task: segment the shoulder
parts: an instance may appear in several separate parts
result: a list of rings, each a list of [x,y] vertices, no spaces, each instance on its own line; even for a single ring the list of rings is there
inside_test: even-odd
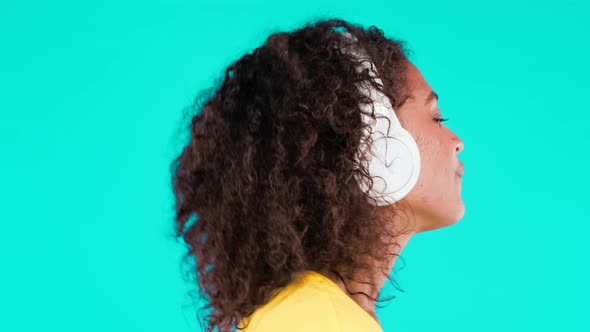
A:
[[[322,289],[321,285],[306,283],[302,284],[292,284],[283,289],[267,304],[259,308],[248,320],[249,326],[242,332],[274,332],[278,331],[289,332],[342,332],[340,325],[339,317],[336,313],[332,297],[330,293],[329,289]]]
[[[287,332],[382,332],[381,328],[373,318],[337,287],[332,281],[321,275],[310,271],[298,278],[292,283],[277,292],[270,302],[256,310],[252,316],[244,320],[239,326],[242,328],[248,326],[241,332],[274,332],[278,331]]]

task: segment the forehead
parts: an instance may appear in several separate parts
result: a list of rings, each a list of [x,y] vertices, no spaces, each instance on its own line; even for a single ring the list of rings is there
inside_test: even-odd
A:
[[[431,94],[432,89],[419,70],[413,63],[409,62],[406,71],[406,75],[408,86],[410,90],[411,98],[415,101],[422,101],[426,99]]]

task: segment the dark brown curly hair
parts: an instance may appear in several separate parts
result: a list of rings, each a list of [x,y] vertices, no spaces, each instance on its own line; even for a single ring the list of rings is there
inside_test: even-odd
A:
[[[389,97],[394,108],[400,107],[410,96],[404,75],[409,52],[404,42],[386,38],[381,30],[374,26],[365,29],[358,25],[332,18],[307,23],[297,31],[271,34],[263,44],[227,67],[222,83],[197,97],[191,109],[197,112],[191,116],[189,141],[171,164],[172,183],[175,200],[175,237],[184,241],[188,247],[185,260],[194,258],[193,277],[198,285],[200,297],[208,302],[202,309],[213,309],[206,318],[208,331],[235,329],[241,320],[272,299],[276,291],[290,283],[294,273],[307,270],[326,271],[350,278],[359,270],[385,274],[390,281],[389,272],[367,263],[367,258],[383,261],[393,254],[387,251],[396,238],[387,225],[393,218],[380,218],[379,207],[371,204],[371,198],[359,188],[358,178],[373,184],[368,172],[354,159],[362,139],[366,141],[359,103],[371,105],[371,100],[360,93],[354,83],[366,80]],[[358,61],[339,49],[344,40],[340,32],[345,30],[354,35],[375,64],[384,86],[380,86],[371,79],[367,70],[357,73]],[[374,112],[365,113],[374,118]]]

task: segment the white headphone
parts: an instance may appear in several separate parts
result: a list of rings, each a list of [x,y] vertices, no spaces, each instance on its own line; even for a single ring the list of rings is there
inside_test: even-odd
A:
[[[414,138],[401,125],[388,98],[382,93],[371,86],[369,82],[365,84],[357,84],[358,90],[372,99],[377,119],[373,119],[361,112],[362,121],[371,126],[366,129],[366,135],[372,137],[372,148],[371,153],[367,155],[368,161],[362,161],[362,165],[367,168],[369,174],[373,180],[373,185],[368,195],[377,201],[371,203],[378,206],[382,206],[392,204],[402,199],[412,190],[418,179],[420,171],[420,153]],[[357,73],[367,68],[377,84],[384,86],[378,75],[376,66],[371,62],[370,58],[360,46],[347,45],[341,48],[345,53],[355,56],[358,60],[363,60],[357,68]],[[341,32],[352,44],[357,44],[358,40],[348,32]],[[359,154],[367,149],[367,143],[363,140],[356,158],[359,162]],[[370,187],[356,176],[362,190],[366,192]],[[364,112],[371,112],[371,105],[359,105]]]

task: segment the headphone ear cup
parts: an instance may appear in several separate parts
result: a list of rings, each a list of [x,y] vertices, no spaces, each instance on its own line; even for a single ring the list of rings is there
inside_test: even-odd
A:
[[[417,144],[411,135],[403,128],[399,127],[396,136],[385,139],[387,146],[376,151],[375,154],[382,154],[386,157],[384,161],[375,159],[377,166],[371,162],[368,167],[372,169],[370,175],[385,178],[383,187],[378,188],[376,194],[381,193],[379,205],[386,205],[394,203],[400,200],[408,194],[414,187],[417,182],[420,171],[420,156]]]
[[[400,200],[408,194],[414,187],[417,182],[420,171],[420,155],[418,147],[414,139],[405,129],[400,126],[393,131],[395,135],[391,135],[391,129],[389,136],[385,136],[383,132],[375,131],[371,134],[373,140],[371,148],[366,155],[366,159],[361,162],[368,172],[373,181],[373,185],[370,189],[367,183],[357,180],[362,190],[368,193],[370,197],[375,199],[374,204],[380,206],[392,204]],[[361,156],[357,155],[357,162]],[[385,119],[378,120],[388,122]]]
[[[357,175],[357,180],[361,189],[374,199],[371,203],[379,206],[390,205],[402,199],[412,190],[417,182],[420,171],[420,153],[416,142],[409,132],[402,127],[389,100],[385,95],[368,84],[357,83],[359,91],[371,98],[376,118],[369,117],[366,113],[372,113],[369,105],[360,104],[362,122],[368,125],[366,135],[371,137],[371,149],[367,155],[367,159],[360,162],[365,167],[373,181],[373,186],[369,188],[367,183],[360,181]],[[356,38],[347,32],[343,32],[344,37],[356,44],[340,48],[345,52],[354,56],[361,62],[357,69],[358,73],[368,67],[376,83],[383,86],[382,82],[378,75],[375,65],[358,45]],[[360,148],[357,154],[357,162],[359,162],[359,152],[366,151],[366,140],[362,140]]]

